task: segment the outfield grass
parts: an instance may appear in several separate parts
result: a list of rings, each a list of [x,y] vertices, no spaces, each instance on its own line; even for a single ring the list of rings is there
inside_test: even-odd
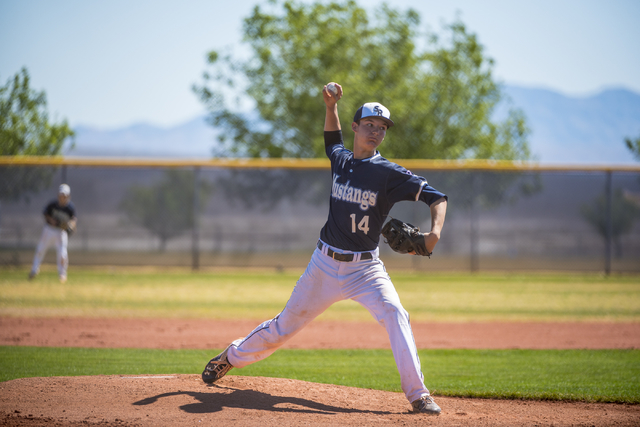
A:
[[[640,404],[640,350],[421,350],[420,355],[427,385],[434,395],[470,397],[597,401]],[[200,374],[207,361],[217,351],[188,350],[115,349],[0,347],[0,381],[26,377],[95,375]],[[364,388],[401,392],[399,376],[390,350],[304,350],[284,349],[265,360],[240,370],[232,370],[230,375],[279,377]]]
[[[67,284],[60,284],[54,271],[44,271],[35,281],[27,281],[27,271],[0,270],[0,316],[73,316],[244,319],[266,320],[282,310],[300,273],[233,272],[147,271],[124,269],[99,270],[72,268]],[[412,321],[611,321],[640,322],[640,276],[620,276],[545,274],[527,275],[505,274],[435,274],[391,272],[391,276]],[[510,398],[553,399],[640,403],[640,350],[420,350],[427,386],[437,395]],[[37,376],[78,375],[200,373],[206,361],[216,353],[199,350],[94,349],[66,348],[0,347],[0,380]],[[399,377],[390,350],[281,350],[264,361],[232,372],[236,374],[279,377],[393,391],[399,391]],[[355,303],[348,301],[336,304],[321,316],[320,320],[373,321],[367,311]]]
[[[35,281],[27,281],[27,271],[3,270],[0,275],[0,315],[19,316],[171,317],[225,319],[269,319],[282,310],[300,273],[231,272],[149,271],[119,269],[97,270],[74,268],[70,272],[67,284],[59,284],[55,271],[43,272]],[[391,273],[391,277],[413,321],[486,321],[490,320],[521,321],[640,321],[640,276],[566,275],[562,274],[534,275],[499,274],[448,274]],[[332,306],[318,320],[372,321],[368,312],[354,302],[345,301]]]

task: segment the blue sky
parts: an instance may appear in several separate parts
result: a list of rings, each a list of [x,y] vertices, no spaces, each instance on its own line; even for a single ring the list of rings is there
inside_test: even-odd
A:
[[[169,127],[204,114],[204,109],[190,89],[205,69],[205,55],[209,50],[232,46],[241,49],[241,23],[255,5],[265,3],[257,0],[210,1],[196,0],[112,0],[103,2],[80,0],[0,0],[0,81],[2,85],[24,65],[29,69],[33,88],[46,91],[50,115],[55,119],[66,118],[72,126],[84,125],[107,129],[122,127],[140,122]],[[423,27],[439,32],[443,23],[453,21],[457,13],[495,61],[495,77],[507,84],[551,89],[572,96],[587,96],[612,87],[624,87],[640,94],[640,0],[539,0],[535,1],[505,0],[393,0],[393,8],[412,8],[420,12]]]

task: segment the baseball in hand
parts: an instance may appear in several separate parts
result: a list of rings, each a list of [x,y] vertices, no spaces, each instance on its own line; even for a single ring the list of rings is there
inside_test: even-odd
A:
[[[327,87],[327,91],[333,96],[336,97],[338,93],[338,89],[336,85],[334,83],[330,83],[325,87]]]

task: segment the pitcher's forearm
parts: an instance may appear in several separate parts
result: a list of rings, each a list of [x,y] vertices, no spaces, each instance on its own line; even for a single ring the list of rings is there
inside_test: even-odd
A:
[[[431,233],[436,235],[439,239],[444,223],[446,214],[447,206],[447,200],[443,197],[435,202],[430,206],[431,216]]]
[[[326,109],[325,123],[324,127],[324,131],[334,131],[341,130],[338,113],[337,102],[332,105],[327,104]]]

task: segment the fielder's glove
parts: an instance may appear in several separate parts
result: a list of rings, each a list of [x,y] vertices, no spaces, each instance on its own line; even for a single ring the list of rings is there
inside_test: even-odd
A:
[[[381,232],[387,243],[395,252],[405,254],[413,251],[415,254],[430,257],[432,253],[428,252],[425,243],[424,234],[420,233],[419,228],[397,219],[392,219],[384,225]]]
[[[69,215],[63,212],[59,211],[54,211],[52,216],[56,226],[61,229],[67,231],[68,235],[72,235],[75,231],[75,223]]]
[[[75,225],[72,223],[67,223],[65,228],[64,228],[67,232],[69,237],[70,236],[76,231]]]
[[[64,221],[58,223],[58,228],[65,230],[68,234],[70,236],[76,231],[75,224],[76,223]]]

